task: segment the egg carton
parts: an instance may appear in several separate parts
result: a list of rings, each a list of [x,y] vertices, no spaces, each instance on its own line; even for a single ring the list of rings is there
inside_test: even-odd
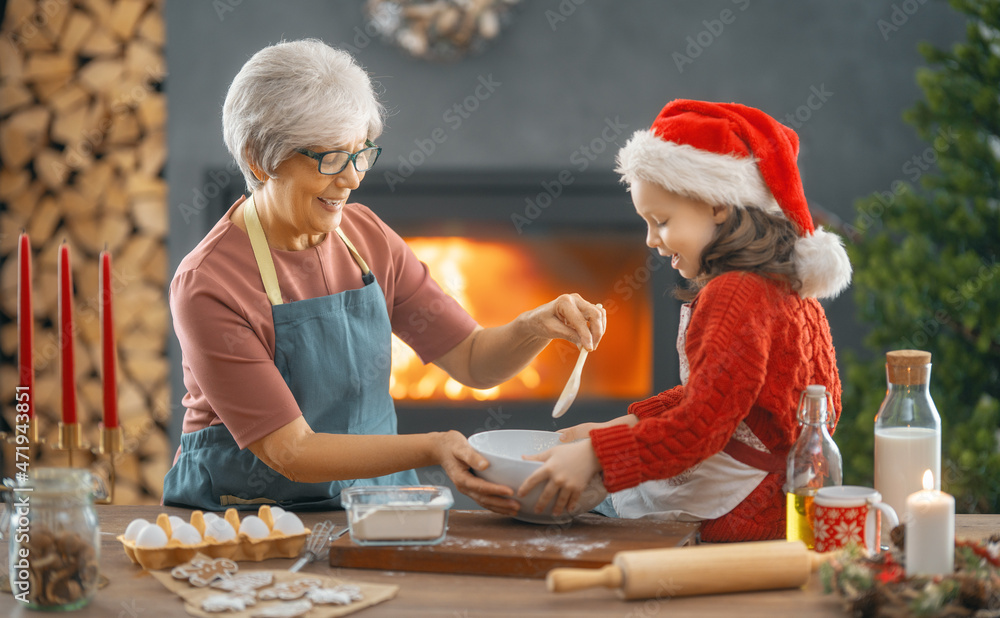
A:
[[[190,523],[203,537],[202,543],[186,544],[172,538],[172,524],[167,513],[160,513],[154,525],[158,526],[166,533],[167,543],[161,547],[138,547],[135,540],[127,540],[124,535],[117,536],[130,560],[148,570],[156,570],[171,567],[188,562],[199,553],[214,558],[227,558],[237,561],[261,561],[273,558],[293,558],[300,554],[310,530],[306,527],[302,533],[290,535],[274,530],[274,517],[268,504],[259,507],[258,516],[268,526],[269,535],[262,538],[253,538],[243,532],[238,532],[236,538],[221,543],[211,536],[205,536],[206,522],[202,511],[191,512]],[[236,532],[240,530],[240,521],[236,509],[228,509],[223,517]]]

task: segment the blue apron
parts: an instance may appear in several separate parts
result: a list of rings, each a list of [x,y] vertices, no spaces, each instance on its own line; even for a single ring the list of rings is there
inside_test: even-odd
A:
[[[363,287],[327,296],[284,304],[270,252],[251,195],[244,204],[244,217],[259,270],[271,305],[275,332],[275,363],[310,427],[317,433],[368,435],[397,434],[397,419],[389,389],[391,328],[383,292],[361,256],[340,229],[336,230],[362,271]],[[240,449],[225,425],[216,425],[194,432],[181,434],[181,454],[164,479],[164,505],[216,510],[231,508],[255,511],[260,504],[278,505],[284,508],[326,510],[340,508],[340,490],[353,485],[417,485],[419,480],[413,470],[367,479],[313,483],[294,483],[262,462],[248,449]]]

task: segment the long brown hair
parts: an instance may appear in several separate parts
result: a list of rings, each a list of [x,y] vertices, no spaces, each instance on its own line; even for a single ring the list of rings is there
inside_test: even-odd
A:
[[[689,303],[710,280],[726,272],[735,271],[751,272],[786,283],[793,291],[802,288],[792,258],[794,243],[799,238],[794,223],[783,217],[768,213],[758,208],[726,207],[730,210],[728,218],[717,227],[715,237],[705,248],[701,257],[699,274],[689,282],[689,286],[675,289],[674,296]]]

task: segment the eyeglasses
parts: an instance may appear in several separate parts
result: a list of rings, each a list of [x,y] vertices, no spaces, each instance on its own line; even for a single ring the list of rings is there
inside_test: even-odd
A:
[[[318,161],[318,171],[325,175],[336,175],[345,170],[349,162],[353,162],[355,169],[359,172],[365,172],[373,168],[381,152],[381,147],[376,146],[369,139],[365,143],[366,148],[354,153],[337,150],[328,151],[317,153],[304,148],[296,148],[295,152],[305,155]]]

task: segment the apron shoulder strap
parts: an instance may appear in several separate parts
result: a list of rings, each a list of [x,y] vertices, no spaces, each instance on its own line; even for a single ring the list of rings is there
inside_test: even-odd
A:
[[[272,306],[281,305],[283,302],[275,268],[266,238],[256,208],[252,193],[244,203],[244,218],[254,255],[268,299]],[[372,277],[370,269],[353,244],[342,230],[338,227],[336,231],[338,235],[346,245],[353,258],[360,268],[366,281]]]
[[[272,306],[284,304],[282,298],[275,268],[269,248],[256,208],[252,193],[244,203],[244,219],[255,258],[268,299]]]
[[[365,278],[369,277],[371,271],[365,261],[358,252],[353,244],[339,226],[335,229],[338,235],[346,245],[352,256],[362,271]]]
[[[786,458],[772,453],[766,453],[738,440],[734,436],[724,447],[723,451],[738,461],[759,470],[770,473],[786,473]]]

